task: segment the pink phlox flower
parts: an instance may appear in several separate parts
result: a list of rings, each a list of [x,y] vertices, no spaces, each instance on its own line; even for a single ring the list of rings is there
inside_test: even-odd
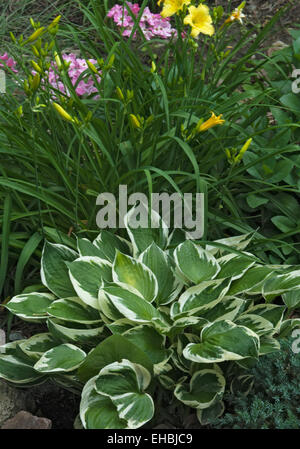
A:
[[[0,60],[4,62],[4,64],[0,63],[0,67],[7,67],[11,69],[14,73],[18,73],[18,71],[15,67],[17,63],[13,58],[9,57],[7,53],[5,52],[1,57],[0,55]]]

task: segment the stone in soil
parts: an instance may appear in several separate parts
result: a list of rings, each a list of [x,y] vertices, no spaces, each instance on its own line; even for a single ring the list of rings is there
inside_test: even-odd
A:
[[[8,419],[15,415],[18,412],[26,407],[26,394],[21,391],[11,387],[4,382],[0,380],[0,426]]]
[[[14,417],[8,420],[2,425],[1,429],[51,429],[52,425],[51,420],[43,417],[37,417],[26,411],[22,410],[23,411],[18,412]]]

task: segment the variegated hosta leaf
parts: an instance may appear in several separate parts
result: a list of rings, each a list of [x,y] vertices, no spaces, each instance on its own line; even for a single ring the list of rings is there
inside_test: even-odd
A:
[[[154,366],[154,374],[159,374],[160,370],[163,366],[169,359],[172,353],[172,351],[165,349],[165,343],[166,337],[161,335],[153,328],[147,325],[140,325],[142,326],[137,326],[130,329],[123,334],[125,338],[138,346],[151,360]]]
[[[203,281],[211,280],[215,278],[220,270],[220,266],[214,256],[209,252],[198,246],[191,241],[188,240],[178,246],[174,252],[174,256],[177,267],[179,271],[183,276],[183,277],[196,284],[198,284]]]
[[[125,215],[124,220],[125,226],[133,247],[133,256],[137,257],[144,251],[154,242],[163,250],[167,247],[169,234],[167,225],[161,218],[157,212],[153,210],[149,211],[148,207],[141,203],[138,208],[134,207]],[[151,211],[151,226],[148,226],[148,219],[146,223],[141,223],[143,227],[137,227],[135,222],[138,215],[149,216]]]
[[[235,254],[231,253],[233,254],[228,254],[216,260],[221,268],[217,276],[218,279],[228,278],[229,276],[233,280],[241,278],[248,269],[255,264],[255,261],[247,257],[240,255]]]
[[[286,337],[291,335],[293,330],[297,328],[300,328],[300,318],[294,318],[296,319],[292,319],[284,320],[281,324],[279,333],[279,337],[282,338]]]
[[[78,371],[78,375],[81,381],[85,382],[92,377],[99,373],[100,370],[106,366],[116,361],[120,361],[125,358],[131,361],[131,362],[141,364],[151,372],[153,369],[153,365],[148,355],[141,350],[137,345],[123,336],[117,334],[109,337],[104,340],[91,351],[89,353]]]
[[[109,299],[109,298],[104,289],[104,287],[113,287],[120,288],[120,285],[113,283],[103,283],[100,289],[99,288],[98,298],[98,302],[99,310],[103,318],[103,314],[106,318],[108,318],[107,322],[116,321],[122,319],[124,319],[124,317],[112,303]],[[139,295],[141,294],[134,289],[132,289],[135,294]],[[127,285],[121,284],[123,285],[125,290],[129,290]],[[103,319],[105,322],[104,318]]]
[[[96,390],[98,393],[109,397],[117,409],[119,418],[126,420],[128,429],[135,429],[140,427],[150,420],[151,420],[154,414],[154,404],[150,395],[145,392],[151,381],[151,374],[141,365],[132,363],[128,360],[124,359],[122,361],[113,363],[103,368],[100,372],[95,382]]]
[[[263,295],[267,301],[270,301],[275,298],[275,297],[291,290],[299,290],[300,282],[300,270],[296,270],[285,274],[278,274],[273,276],[264,283],[263,288]]]
[[[241,325],[247,327],[255,332],[256,334],[260,336],[265,334],[274,332],[274,327],[272,323],[268,320],[262,316],[254,314],[249,313],[245,313],[240,316],[236,319],[234,321],[236,324]]]
[[[98,257],[102,259],[106,259],[105,258],[102,251],[95,245],[89,240],[86,238],[78,238],[77,241],[77,246],[80,258],[81,257],[86,257],[84,256],[93,257]]]
[[[43,284],[53,293],[58,297],[62,298],[67,297],[76,296],[73,286],[69,278],[66,262],[71,262],[77,258],[78,254],[73,250],[61,244],[53,244],[46,241],[43,250],[41,262],[41,279]]]
[[[110,286],[102,288],[106,294],[109,299],[116,309],[126,318],[134,322],[141,323],[151,323],[154,325],[162,326],[167,328],[167,323],[165,323],[162,315],[154,306],[144,299],[125,289],[121,287],[115,287]]]
[[[84,303],[81,299],[77,297],[71,298],[66,298],[54,301],[50,305],[47,310],[48,314],[52,317],[68,321],[86,324],[90,324],[99,323],[101,320],[101,318],[98,311]]]
[[[127,429],[127,424],[126,420],[120,418],[117,410],[111,399],[107,396],[100,395],[96,390],[95,386],[95,382],[98,376],[93,376],[85,385],[82,391],[80,406],[80,418],[84,428],[87,429]]]
[[[189,316],[184,316],[186,317],[179,318],[174,320],[172,327],[172,334],[181,333],[183,328],[189,327],[193,327],[193,331],[195,329],[201,329],[206,325],[210,322],[209,321],[201,317]]]
[[[131,244],[127,240],[120,238],[120,237],[105,230],[102,230],[95,240],[93,241],[93,245],[95,245],[102,254],[102,256],[99,256],[107,260],[113,264],[115,257],[117,250],[125,254],[129,254],[131,251]]]
[[[112,333],[113,334],[117,334],[121,335],[128,330],[129,330],[132,328],[133,324],[131,321],[125,318],[122,318],[110,324],[107,324],[106,326]]]
[[[269,267],[261,265],[257,265],[249,268],[243,275],[242,277],[232,282],[231,286],[229,290],[228,295],[234,296],[238,294],[246,292],[248,294],[256,294],[257,291],[260,292],[262,291],[262,284],[266,279],[274,274],[274,270]],[[255,288],[256,289],[254,293],[250,291]]]
[[[263,355],[274,352],[280,350],[280,344],[278,340],[268,335],[265,335],[260,338],[260,350],[259,355]]]
[[[239,314],[243,312],[246,306],[246,302],[239,298],[228,296],[226,296],[212,308],[207,310],[208,311],[201,312],[201,316],[207,321],[212,322],[222,320],[226,320],[235,321],[235,319]]]
[[[195,286],[188,288],[180,297],[178,301],[179,307],[174,304],[171,309],[171,316],[174,318],[182,314],[191,315],[201,313],[216,306],[226,294],[229,288],[231,280],[229,278],[224,280],[219,280],[205,281]]]
[[[208,425],[211,421],[216,419],[223,415],[225,408],[223,401],[216,401],[216,402],[209,407],[210,408],[202,409],[197,409],[197,417],[202,426]]]
[[[48,373],[69,372],[74,370],[79,367],[82,363],[86,356],[85,352],[79,348],[71,344],[62,344],[45,352],[39,360],[34,366],[35,370],[41,373]]]
[[[293,309],[298,308],[300,307],[300,287],[299,289],[287,292],[282,295],[282,298],[284,302],[289,309]]]
[[[180,291],[182,287],[182,283],[176,278],[174,273],[171,267],[171,260],[166,253],[162,250],[153,242],[140,256],[139,258],[154,274],[157,280],[158,286],[158,293],[155,300],[157,305],[163,305],[172,302]]]
[[[47,321],[48,328],[51,333],[55,338],[64,343],[71,343],[83,345],[88,346],[93,346],[99,343],[103,338],[103,332],[104,326],[99,324],[94,327],[80,323],[61,321],[55,318],[52,318]]]
[[[216,370],[210,369],[206,369],[195,372],[192,377],[189,384],[181,384],[176,387],[174,394],[180,401],[192,408],[203,409],[210,407],[214,403],[216,399],[221,397],[224,392],[226,382],[224,376]]]
[[[201,342],[197,344],[191,343],[187,345],[183,352],[184,357],[192,361],[200,363],[210,363],[221,362],[227,360],[238,360],[249,357],[258,357],[259,347],[259,337],[251,330],[243,326],[239,326],[228,320],[214,322],[204,327],[201,333]]]
[[[40,383],[43,378],[45,378],[45,375],[37,372],[34,368],[34,361],[18,347],[20,346],[13,341],[13,344],[9,343],[3,346],[4,353],[0,353],[0,377],[6,380],[23,386],[23,385]],[[6,351],[6,346],[8,347]]]
[[[214,241],[217,245],[220,244],[220,246],[209,245],[206,245],[206,250],[210,252],[211,254],[216,255],[219,251],[222,255],[222,252],[227,251],[233,248],[240,251],[244,250],[247,247],[251,240],[253,234],[249,233],[241,235],[227,238],[219,239]],[[222,245],[226,245],[227,249],[222,247]]]
[[[23,352],[33,359],[38,360],[45,352],[59,344],[57,340],[49,333],[39,333],[41,334],[36,334],[30,338],[20,343],[19,346]]]
[[[51,305],[55,298],[54,295],[47,293],[40,293],[35,293],[21,294],[14,297],[6,304],[6,308],[15,315],[25,320],[32,321],[42,321],[47,319],[47,308]]]
[[[258,315],[262,317],[271,322],[275,330],[279,329],[281,323],[283,318],[283,315],[287,307],[271,304],[258,304],[256,305],[251,307],[244,313],[247,314],[253,314]],[[243,315],[242,313],[241,318]]]
[[[103,280],[110,282],[112,280],[111,265],[109,261],[95,257],[89,257],[85,256],[77,259],[73,262],[68,264],[70,279],[77,294],[82,301],[93,308],[98,309],[98,292]]]
[[[141,295],[144,299],[151,303],[156,297],[158,293],[158,285],[157,280],[154,274],[146,265],[139,261],[131,257],[121,253],[117,252],[115,260],[113,266],[113,281],[116,283],[120,283],[129,285],[136,289]]]

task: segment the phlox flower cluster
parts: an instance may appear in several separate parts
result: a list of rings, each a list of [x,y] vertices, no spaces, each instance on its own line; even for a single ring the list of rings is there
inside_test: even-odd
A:
[[[79,77],[88,67],[86,60],[77,57],[73,52],[69,54],[62,54],[62,57],[65,62],[69,63],[68,72],[71,81],[73,86],[75,85]],[[98,90],[95,86],[94,81],[92,76],[87,75],[79,81],[75,89],[78,96],[89,95],[98,92]],[[48,78],[49,83],[56,89],[60,91],[65,94],[70,94],[66,90],[65,86],[61,80],[56,62],[52,61],[49,71]],[[94,59],[89,59],[90,62],[95,65],[98,62]],[[97,82],[100,82],[100,76],[96,75]]]
[[[175,32],[177,30],[171,27],[170,18],[164,18],[159,14],[153,14],[147,6],[144,10],[140,19],[139,25],[144,34],[145,38],[148,40],[155,37],[166,39],[170,39]],[[113,19],[117,26],[123,28],[122,35],[126,37],[130,36],[134,25],[134,21],[124,5],[115,4],[108,12],[107,16]],[[141,7],[136,3],[126,2],[133,14],[137,17]],[[134,37],[137,36],[135,32]]]
[[[18,71],[15,67],[17,63],[10,57],[9,57],[7,53],[5,53],[1,56],[0,56],[0,68],[3,67],[9,67],[13,72],[17,73]],[[1,62],[2,61],[4,61],[4,64],[2,63]]]

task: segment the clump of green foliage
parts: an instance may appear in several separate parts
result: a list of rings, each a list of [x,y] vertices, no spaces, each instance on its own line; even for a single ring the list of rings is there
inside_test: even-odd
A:
[[[299,429],[300,425],[300,380],[299,376],[300,360],[300,355],[293,352],[291,339],[283,339],[281,342],[281,351],[267,355],[259,360],[257,364],[252,370],[254,384],[253,388],[248,395],[227,393],[225,400],[230,411],[226,413],[221,417],[211,422],[211,426],[215,428],[228,428],[239,429],[243,428],[260,429]]]

